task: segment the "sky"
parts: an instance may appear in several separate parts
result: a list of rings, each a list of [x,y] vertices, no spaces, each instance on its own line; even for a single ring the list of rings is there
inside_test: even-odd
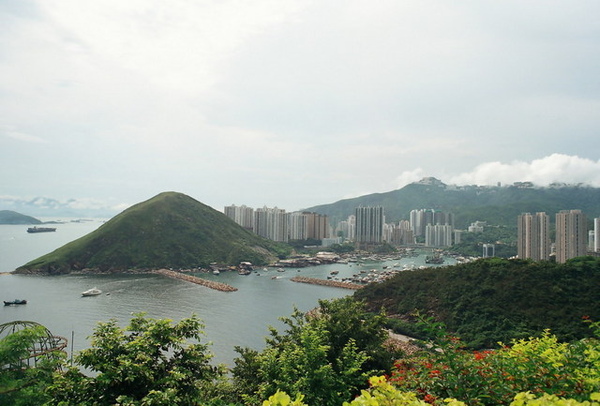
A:
[[[485,0],[452,2],[439,0],[404,1],[310,0],[0,0],[0,210],[18,201],[54,201],[80,210],[104,208],[117,211],[166,191],[182,192],[218,210],[232,204],[254,207],[277,207],[292,211],[363,195],[394,190],[431,175],[448,184],[496,185],[529,180],[541,186],[554,182],[582,183],[600,187],[600,8],[598,0]]]

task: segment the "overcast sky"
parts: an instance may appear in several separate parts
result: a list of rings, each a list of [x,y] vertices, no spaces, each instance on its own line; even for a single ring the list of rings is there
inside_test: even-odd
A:
[[[126,207],[168,190],[179,191],[219,210],[228,204],[279,207],[290,211],[371,193],[392,191],[428,175],[448,183],[465,184],[580,182],[600,186],[600,2],[596,0],[363,1],[345,0],[293,1],[75,0],[0,0],[0,200],[43,196],[82,205]]]

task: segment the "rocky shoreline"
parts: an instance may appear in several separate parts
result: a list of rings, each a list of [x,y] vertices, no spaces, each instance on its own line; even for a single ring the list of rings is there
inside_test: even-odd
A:
[[[336,287],[354,290],[362,289],[365,285],[361,285],[342,281],[326,280],[315,278],[297,276],[290,279],[291,281],[295,282],[312,284],[332,287]]]

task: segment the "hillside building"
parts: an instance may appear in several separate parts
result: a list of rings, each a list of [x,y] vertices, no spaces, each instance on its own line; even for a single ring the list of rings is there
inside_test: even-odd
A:
[[[556,214],[556,261],[559,263],[565,263],[568,259],[580,256],[586,255],[587,251],[587,220],[585,214],[580,210],[563,210]]]
[[[415,209],[410,212],[409,216],[410,226],[415,236],[424,236],[428,225],[449,225],[454,227],[454,217],[453,213],[441,211],[437,211],[433,209]]]
[[[594,247],[593,251],[596,252],[600,252],[600,217],[596,217],[594,220]]]
[[[550,249],[551,245],[550,238],[550,223],[549,216],[543,212],[539,212],[535,214],[525,213],[518,216],[517,254],[519,258],[526,259],[528,258],[537,261],[550,259]]]
[[[432,247],[448,247],[452,245],[453,227],[448,224],[443,225],[439,224],[433,225],[430,224],[426,226],[425,239],[425,246]]]

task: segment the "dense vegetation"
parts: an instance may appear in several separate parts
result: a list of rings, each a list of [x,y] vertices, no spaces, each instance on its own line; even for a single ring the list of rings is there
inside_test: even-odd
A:
[[[88,405],[107,406],[111,405],[134,406],[150,405],[213,406],[307,406],[339,405],[350,406],[416,405],[478,406],[483,405],[574,405],[600,406],[600,323],[587,319],[593,338],[562,344],[548,330],[536,337],[515,341],[494,351],[466,351],[458,337],[447,334],[443,324],[424,318],[418,320],[433,338],[412,355],[393,352],[382,346],[384,335],[377,317],[371,318],[363,312],[361,303],[342,300],[321,303],[321,312],[308,316],[296,313],[287,322],[289,328],[284,334],[274,333],[262,353],[244,348],[229,379],[224,368],[208,364],[211,357],[207,344],[202,343],[202,324],[195,316],[176,322],[150,319],[140,314],[134,316],[127,328],[119,328],[114,320],[99,324],[93,335],[91,347],[75,355],[75,365],[60,364],[62,357],[47,353],[33,367],[19,363],[40,336],[36,329],[25,330],[0,338],[0,404],[61,406]],[[397,360],[392,366],[388,360]]]
[[[452,245],[449,250],[464,256],[481,257],[483,250],[483,244],[494,244],[495,256],[503,258],[517,257],[517,228],[516,223],[512,226],[485,226],[483,232],[465,232],[461,234],[461,242],[457,244]]]
[[[17,273],[37,272],[46,273],[63,273],[90,268],[102,271],[119,271],[132,269],[204,267],[214,262],[228,264],[237,264],[242,261],[247,261],[257,264],[264,264],[280,255],[288,254],[290,248],[263,238],[244,229],[223,214],[183,194],[171,192],[166,192],[126,210],[109,221],[93,232],[54,251],[30,262],[17,269]]]
[[[600,320],[600,258],[580,257],[563,264],[492,258],[454,266],[403,272],[391,279],[379,284],[370,284],[356,293],[355,297],[367,301],[369,308],[378,311],[382,309],[400,319],[409,320],[416,311],[432,315],[439,321],[444,322],[450,330],[462,337],[466,344],[474,348],[495,347],[497,342],[526,337],[548,328],[562,340],[568,341],[584,337],[590,333],[580,321],[584,315]]]
[[[40,220],[33,217],[21,214],[13,211],[7,210],[0,210],[0,224],[21,225],[29,225],[29,224],[33,225],[42,223]]]
[[[563,209],[581,209],[589,218],[600,217],[600,208],[597,203],[600,199],[600,188],[581,186],[567,186],[551,188],[487,187],[471,186],[458,189],[442,184],[430,184],[412,183],[401,189],[384,193],[377,193],[339,201],[334,203],[315,206],[306,210],[328,215],[332,224],[342,220],[346,220],[349,215],[354,214],[356,206],[384,206],[387,223],[409,218],[409,212],[414,209],[430,208],[455,213],[455,227],[464,229],[475,220],[486,221],[490,224],[514,227],[517,216],[524,212],[539,212],[544,211],[551,216]]]

